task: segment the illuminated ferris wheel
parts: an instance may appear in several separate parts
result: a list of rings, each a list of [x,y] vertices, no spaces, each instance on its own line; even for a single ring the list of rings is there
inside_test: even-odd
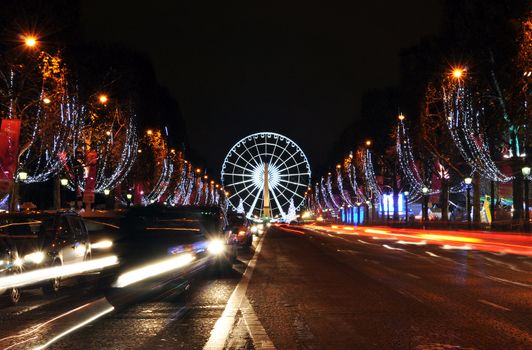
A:
[[[222,167],[221,177],[224,187],[229,193],[229,204],[238,212],[245,213],[247,217],[281,219],[286,218],[287,213],[291,210],[299,208],[304,202],[304,194],[310,184],[311,174],[309,162],[300,147],[290,139],[277,133],[265,132],[250,135],[237,142],[227,154]]]

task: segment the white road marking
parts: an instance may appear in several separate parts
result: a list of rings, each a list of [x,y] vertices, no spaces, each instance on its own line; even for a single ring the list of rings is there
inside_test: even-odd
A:
[[[235,323],[236,316],[239,310],[241,310],[248,328],[251,337],[259,341],[253,345],[257,349],[276,349],[267,335],[247,299],[245,295],[264,241],[265,237],[264,235],[256,247],[255,252],[244,273],[241,280],[236,287],[231,295],[221,316],[216,322],[208,340],[203,349],[206,350],[223,350]]]
[[[499,282],[504,283],[511,284],[519,286],[528,288],[532,288],[532,284],[530,284],[518,282],[513,281],[497,277],[489,275],[487,275],[486,278]]]
[[[491,306],[495,308],[500,309],[506,311],[511,311],[511,309],[505,307],[488,301],[483,299],[482,299],[477,300],[481,303]]]

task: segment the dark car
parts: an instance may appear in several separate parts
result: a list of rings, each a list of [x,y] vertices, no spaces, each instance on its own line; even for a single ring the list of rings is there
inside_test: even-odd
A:
[[[216,208],[183,207],[177,208],[154,205],[149,206],[132,208],[123,216],[120,224],[121,238],[115,242],[114,248],[119,257],[120,265],[114,269],[115,278],[111,285],[116,288],[135,288],[147,285],[162,285],[151,282],[165,280],[171,280],[186,273],[190,270],[198,271],[210,266],[215,262],[227,267],[232,265],[233,253],[229,250],[234,247],[227,244],[228,240],[223,230],[224,224],[224,218],[222,212]]]
[[[228,230],[231,235],[231,239],[237,244],[244,247],[251,247],[253,240],[252,226],[249,220],[242,214],[231,213],[227,215],[227,223],[226,230]]]
[[[31,213],[0,213],[0,251],[2,264],[0,273],[5,276],[47,267],[52,267],[81,262],[90,259],[91,251],[87,230],[79,215],[74,212],[65,211],[50,213],[37,212]],[[49,294],[57,293],[61,284],[61,277],[57,277],[25,287],[28,288],[41,287],[44,293]],[[1,292],[8,292],[12,303],[18,303],[20,296],[20,288],[10,288]]]
[[[90,239],[92,257],[108,256],[115,253],[114,248],[115,242],[123,238],[124,234],[124,231],[119,229],[121,222],[125,215],[125,212],[121,210],[112,210],[106,211],[96,210],[98,211],[86,212],[81,214],[84,223],[88,231]]]

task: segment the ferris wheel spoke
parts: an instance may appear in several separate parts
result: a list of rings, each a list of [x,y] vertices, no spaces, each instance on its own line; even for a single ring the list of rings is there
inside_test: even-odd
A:
[[[285,214],[281,205],[279,201],[275,192],[274,188],[273,187],[270,191],[272,194],[272,196],[278,207],[282,217],[284,218],[285,216]]]
[[[238,195],[244,191],[248,190],[251,187],[255,185],[253,183],[243,188],[235,193],[228,198],[231,199],[233,197]],[[228,186],[232,186],[232,184],[231,184]],[[251,192],[250,190],[249,192]]]
[[[305,175],[310,176],[310,173],[308,172],[304,173],[300,173],[284,174],[280,174],[277,176],[281,177],[284,177],[299,176]]]
[[[304,197],[300,195],[296,192],[285,186],[280,183],[278,183],[278,186],[280,186],[287,190],[293,194],[297,196],[302,199],[304,199]]]
[[[245,180],[233,183],[230,185],[233,186],[238,185],[246,183],[251,182],[254,180],[252,179],[249,179]]]
[[[226,163],[240,168],[246,171],[247,172],[251,171],[250,170],[238,164],[234,163],[230,161],[227,161]]]
[[[226,175],[233,176],[252,177],[253,177],[253,174],[237,173],[222,173],[222,177]]]
[[[286,146],[282,149],[281,153],[277,156],[277,158],[274,163],[273,166],[277,166],[279,162],[280,159],[282,159],[281,157],[286,151],[290,145],[290,142],[287,142]]]
[[[297,182],[290,181],[283,179],[279,179],[279,181],[283,181],[281,182],[292,184],[297,186],[306,187],[309,185],[307,184],[305,184]]]
[[[278,147],[279,137],[277,137],[276,141],[272,150],[272,151],[269,163],[272,164],[274,153],[275,155],[275,151]]]
[[[256,206],[258,200],[260,196],[261,192],[264,189],[260,188],[259,188],[256,193],[255,197],[251,206],[248,212],[248,216],[249,218],[252,214]]]
[[[252,164],[252,167],[257,166],[258,166],[261,164],[257,162],[256,163],[255,158],[248,147],[247,147],[245,143],[243,142],[242,144],[248,153],[251,157],[251,159],[255,161],[255,165],[253,166]],[[247,163],[251,165],[249,162]],[[241,155],[238,156],[241,157]]]
[[[280,171],[281,173],[285,172],[290,169],[300,165],[303,164],[308,163],[306,162],[308,161],[304,160],[300,162],[288,167],[283,169]]]

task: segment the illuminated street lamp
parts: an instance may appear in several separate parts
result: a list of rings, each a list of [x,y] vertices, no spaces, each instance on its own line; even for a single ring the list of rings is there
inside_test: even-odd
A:
[[[127,207],[129,208],[131,204],[131,200],[133,196],[131,195],[133,194],[130,193],[126,194],[127,202]]]
[[[368,147],[372,145],[372,141],[368,139],[368,140],[365,141],[365,145]]]
[[[466,211],[468,226],[468,228],[471,228],[471,215],[470,217],[471,206],[470,202],[471,200],[470,195],[472,179],[471,177],[466,177],[464,180],[464,182],[466,186]]]
[[[423,199],[422,218],[423,223],[425,223],[428,219],[428,194],[429,190],[428,187],[424,186],[422,189]]]
[[[29,35],[24,37],[24,43],[27,47],[32,48],[36,46],[37,44],[37,39],[35,36]]]
[[[44,97],[46,98],[42,98],[44,99],[42,100],[44,104],[50,104],[51,102],[51,101],[48,97]]]
[[[531,172],[531,168],[528,166],[526,166],[522,168],[522,174],[524,178],[524,189],[525,217],[525,227],[524,227],[526,231],[529,231],[530,227],[530,223],[529,202],[529,181],[528,177],[529,177]]]
[[[452,77],[455,79],[461,79],[463,77],[465,69],[457,67],[452,70]]]
[[[104,191],[103,191],[105,196],[109,196],[110,192],[110,190],[108,189],[104,189]]]
[[[25,171],[20,171],[18,175],[19,179],[23,182],[27,180],[28,176],[28,173]]]
[[[406,118],[405,117],[401,112],[398,117],[399,120],[402,121]]]
[[[61,178],[60,180],[60,184],[64,187],[66,187],[68,184],[68,179],[66,178]]]
[[[104,94],[101,94],[99,97],[99,102],[103,104],[106,104],[108,101],[108,96]]]
[[[149,129],[146,131],[147,135],[151,136],[153,134],[153,130]]]

